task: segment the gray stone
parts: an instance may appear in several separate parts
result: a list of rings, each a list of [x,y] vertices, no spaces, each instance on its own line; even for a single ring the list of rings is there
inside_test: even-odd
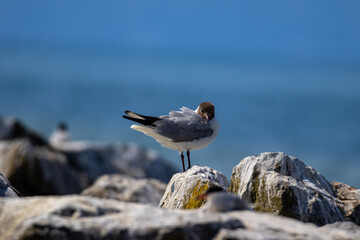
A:
[[[57,195],[78,193],[93,183],[100,175],[121,173],[136,178],[155,178],[166,183],[176,171],[170,164],[156,154],[134,145],[125,145],[121,144],[105,145],[83,142],[71,142],[62,148],[54,149],[46,145],[36,145],[26,138],[19,138],[21,139],[6,141],[0,141],[0,171],[4,173],[18,190],[26,196],[39,195]]]
[[[21,139],[25,138],[29,140],[32,144],[37,145],[45,145],[47,144],[45,140],[38,134],[31,130],[30,130],[17,119],[13,118],[4,118],[0,117],[0,140],[8,140]]]
[[[151,204],[157,206],[163,195],[166,187],[166,185],[158,180],[154,179],[137,179],[124,175],[115,174],[111,175],[104,175],[97,179],[95,183],[91,186],[83,191],[81,194],[86,196],[90,196],[103,198],[114,199],[122,201],[131,202],[136,202],[140,203]]]
[[[332,184],[335,194],[339,200],[338,202],[338,206],[342,211],[345,217],[345,220],[354,222],[358,225],[360,225],[360,189],[355,188],[340,182],[333,182]]]
[[[338,234],[338,239],[347,239],[347,236],[351,235],[356,236],[359,238],[360,234],[360,227],[353,222],[348,221],[346,222],[337,222],[323,226],[320,228],[323,232],[324,231],[334,234],[332,233],[336,233],[337,236]]]
[[[196,211],[178,212],[171,211],[148,205],[129,203],[112,200],[87,197],[69,196],[61,197],[45,197],[23,198],[18,201],[11,201],[1,200],[0,205],[0,240],[45,239],[49,240],[56,239],[100,239],[104,240],[109,239],[211,239],[221,228],[225,228],[233,229],[242,227],[242,222],[233,217],[223,215],[219,215]]]
[[[116,173],[123,174],[136,178],[154,178],[167,183],[176,171],[169,163],[153,151],[149,151],[134,144],[119,144],[121,143],[107,145],[88,142],[67,142],[57,149],[64,153],[68,157],[70,164],[80,171],[85,173],[91,183],[104,174],[112,174]]]
[[[203,194],[212,186],[218,186],[226,190],[229,185],[228,181],[225,176],[220,172],[208,167],[204,166],[198,166],[196,165],[184,172],[178,173],[173,176],[169,182],[166,188],[164,195],[161,200],[159,206],[163,208],[170,209],[188,209],[199,208],[206,201],[200,197]]]
[[[77,193],[86,185],[81,184],[81,175],[70,166],[68,160],[64,154],[54,151],[47,146],[41,146],[35,145],[29,140],[25,138],[24,139],[9,141],[0,141],[0,171],[4,173],[15,187],[25,196],[32,195],[43,195],[54,194],[59,195]]]
[[[124,202],[108,199],[102,199],[84,196],[64,196],[58,197],[53,196],[49,197],[13,198],[0,198],[0,240],[14,240],[45,239],[49,240],[70,239],[74,240],[83,239],[191,239],[300,239],[338,240],[342,239],[357,240],[359,235],[354,226],[336,229],[336,227],[326,228],[320,228],[313,224],[305,223],[296,220],[275,215],[250,211],[237,211],[225,213],[213,213],[196,210],[168,210],[148,205]]]
[[[344,223],[336,223],[328,225],[324,227],[317,227],[316,225],[308,223],[303,223],[294,219],[278,216],[272,214],[247,211],[239,211],[237,212],[230,212],[226,215],[235,216],[244,224],[244,228],[232,229],[221,229],[218,234],[214,238],[214,240],[271,240],[289,240],[293,239],[300,240],[338,240],[342,239],[351,240],[359,239],[359,233],[360,227],[354,224],[350,226],[344,226],[337,228],[336,225],[341,225]]]
[[[305,222],[312,222],[319,225],[322,225],[338,221],[344,221],[343,215],[337,205],[337,200],[330,184],[321,174],[311,167],[307,166],[300,160],[282,153],[262,153],[262,154],[245,158],[233,169],[232,173],[230,191],[236,194],[241,198],[246,200],[253,204],[254,211],[268,212],[298,219]]]

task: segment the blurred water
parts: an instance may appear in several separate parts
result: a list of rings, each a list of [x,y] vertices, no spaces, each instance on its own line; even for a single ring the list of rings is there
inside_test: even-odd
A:
[[[354,64],[344,64],[317,62],[248,58],[240,56],[212,55],[185,52],[136,52],[120,50],[115,51],[95,49],[91,51],[79,49],[44,49],[43,48],[24,47],[0,48],[0,115],[19,117],[30,127],[47,137],[60,120],[64,120],[68,122],[74,138],[79,140],[135,142],[155,150],[181,169],[180,157],[175,151],[162,148],[159,144],[150,138],[130,129],[131,123],[121,117],[123,111],[129,109],[146,115],[163,115],[184,106],[194,109],[203,101],[210,101],[215,104],[217,117],[221,125],[218,137],[211,145],[204,149],[192,152],[192,162],[196,164],[207,165],[221,171],[230,177],[232,168],[244,157],[267,151],[281,151],[304,160],[306,164],[313,166],[330,180],[341,181],[354,186],[360,187],[360,105],[360,68]]]

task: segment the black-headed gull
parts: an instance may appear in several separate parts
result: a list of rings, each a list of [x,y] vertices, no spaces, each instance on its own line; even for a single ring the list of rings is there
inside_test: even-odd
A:
[[[68,130],[67,124],[64,122],[60,122],[56,130],[50,135],[49,140],[51,146],[56,147],[57,147],[63,144],[64,143],[69,142],[71,139],[71,134]]]
[[[216,186],[212,186],[206,193],[201,195],[200,198],[205,198],[206,202],[201,209],[205,211],[214,212],[225,212],[229,211],[248,210],[253,210],[250,206],[246,201],[241,199],[236,195],[232,193],[227,192],[223,189],[220,187]]]
[[[191,166],[190,159],[190,151],[200,149],[208,145],[216,138],[219,128],[219,124],[215,117],[214,105],[209,102],[202,102],[195,111],[185,107],[180,108],[181,111],[170,111],[169,115],[157,117],[145,116],[129,111],[125,111],[126,115],[122,117],[141,124],[142,125],[132,125],[131,128],[141,132],[153,138],[165,147],[180,151],[183,167],[183,171],[185,171],[184,156],[183,151],[187,151],[188,163],[188,170]]]

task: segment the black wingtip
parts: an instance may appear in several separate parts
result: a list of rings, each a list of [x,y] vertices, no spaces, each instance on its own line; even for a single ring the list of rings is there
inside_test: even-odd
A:
[[[157,117],[146,116],[135,113],[127,110],[127,111],[124,112],[128,115],[123,115],[122,117],[129,120],[148,126],[149,125],[151,125],[156,121],[161,119]],[[137,117],[134,117],[135,116]]]
[[[122,117],[126,119],[134,121],[132,120],[134,119],[126,115],[122,115]]]
[[[129,114],[131,111],[127,110],[125,112],[124,110],[125,114],[126,114],[128,115],[122,115],[123,118],[131,120],[133,119],[130,119],[130,115]]]

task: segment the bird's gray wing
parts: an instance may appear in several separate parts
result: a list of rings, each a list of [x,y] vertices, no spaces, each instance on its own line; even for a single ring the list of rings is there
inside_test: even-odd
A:
[[[187,108],[184,107],[180,109],[183,111],[171,111],[169,116],[162,116],[160,120],[155,122],[154,132],[168,138],[175,142],[191,141],[210,136],[213,132],[213,130],[205,119],[200,116],[195,112]]]

